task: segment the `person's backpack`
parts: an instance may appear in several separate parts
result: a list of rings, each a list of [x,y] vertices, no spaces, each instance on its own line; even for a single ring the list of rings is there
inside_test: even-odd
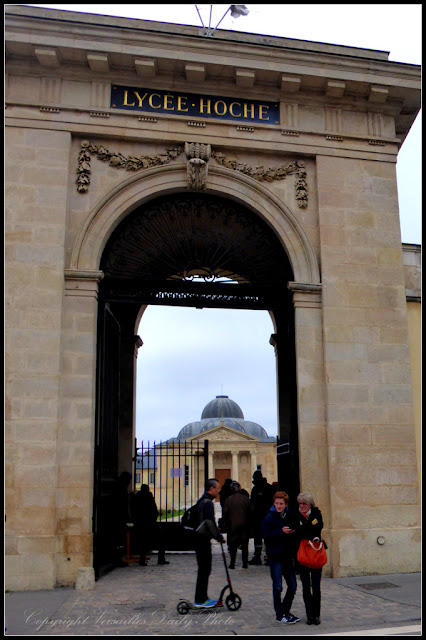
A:
[[[200,524],[199,507],[200,499],[195,504],[188,508],[184,513],[181,519],[181,524],[184,529],[195,532]]]

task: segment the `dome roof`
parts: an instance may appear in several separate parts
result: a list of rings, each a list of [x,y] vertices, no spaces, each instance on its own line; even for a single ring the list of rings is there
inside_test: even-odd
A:
[[[206,405],[201,416],[201,420],[209,418],[236,418],[245,419],[242,411],[238,404],[225,395],[220,395]]]
[[[254,422],[245,420],[240,406],[227,396],[222,395],[217,397],[207,404],[202,413],[201,420],[189,423],[182,428],[175,441],[182,441],[205,432],[222,425],[245,434],[253,436],[263,442],[268,441],[275,441],[275,437],[270,437],[262,426]]]

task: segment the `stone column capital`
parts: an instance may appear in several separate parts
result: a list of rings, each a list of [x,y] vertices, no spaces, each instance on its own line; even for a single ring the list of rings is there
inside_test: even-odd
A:
[[[293,294],[293,300],[295,308],[300,307],[317,307],[321,305],[322,299],[322,283],[312,283],[288,282],[288,288]]]
[[[65,295],[88,297],[97,297],[98,292],[99,282],[103,279],[104,275],[103,271],[90,271],[86,270],[64,269],[65,291]]]

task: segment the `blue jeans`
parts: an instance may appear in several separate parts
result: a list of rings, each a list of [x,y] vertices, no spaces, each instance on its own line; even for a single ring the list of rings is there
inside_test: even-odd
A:
[[[294,563],[292,559],[272,557],[268,556],[270,571],[272,580],[273,596],[274,609],[276,614],[277,619],[281,619],[282,617],[290,612],[291,607],[297,588],[297,584]],[[283,584],[282,580],[283,576],[287,585],[287,590],[283,600],[281,603],[281,595],[283,588]]]

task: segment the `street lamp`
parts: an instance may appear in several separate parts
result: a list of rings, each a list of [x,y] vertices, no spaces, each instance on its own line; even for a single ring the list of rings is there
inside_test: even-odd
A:
[[[247,16],[249,13],[249,11],[245,5],[230,5],[225,13],[214,28],[211,27],[212,9],[213,5],[210,5],[210,12],[209,25],[207,28],[204,24],[199,10],[197,5],[195,5],[197,11],[204,29],[204,37],[212,37],[214,33],[219,25],[223,20],[230,10],[232,18],[238,18],[241,16]]]

